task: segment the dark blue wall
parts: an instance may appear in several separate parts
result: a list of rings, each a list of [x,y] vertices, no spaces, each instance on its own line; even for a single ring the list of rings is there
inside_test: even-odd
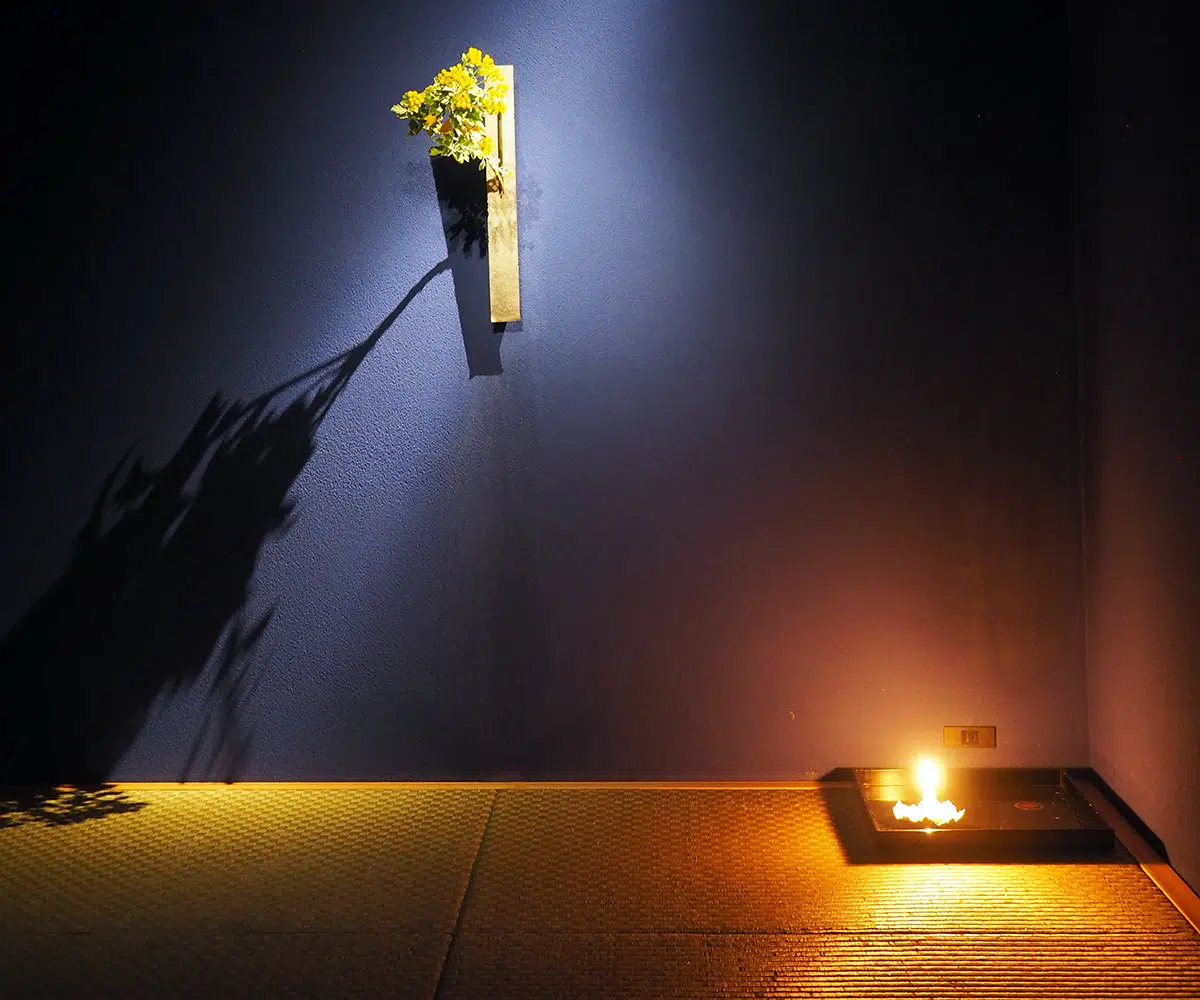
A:
[[[230,6],[132,17],[45,9],[25,37],[40,55],[20,124],[32,152],[5,179],[20,204],[25,257],[11,278],[15,339],[3,371],[0,630],[13,771],[81,769],[121,779],[538,776],[794,776],[847,764],[900,762],[939,743],[942,723],[996,723],[1002,746],[977,764],[1086,763],[1070,271],[1065,13],[1054,5],[739,4],[686,1],[463,3]],[[428,156],[386,109],[473,43],[516,66],[523,322],[497,342],[502,374],[471,378],[453,272],[435,273],[392,322],[379,326],[447,253]],[[108,474],[132,445],[92,528],[78,541]]]
[[[1173,865],[1194,886],[1200,886],[1200,651],[1200,436],[1200,292],[1196,283],[1200,269],[1200,161],[1195,104],[1200,78],[1181,13],[1166,5],[1088,4],[1074,11],[1079,244],[1087,431],[1088,699],[1092,764],[1166,844]]]

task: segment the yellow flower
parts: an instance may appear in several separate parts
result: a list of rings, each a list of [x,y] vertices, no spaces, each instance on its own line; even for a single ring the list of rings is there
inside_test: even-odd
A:
[[[405,92],[400,102],[390,109],[402,117],[410,118],[409,133],[415,135],[422,128],[434,136],[433,148],[429,151],[431,156],[449,156],[461,162],[473,157],[490,160],[496,147],[495,139],[486,135],[482,113],[496,115],[506,112],[506,104],[502,99],[509,89],[491,55],[471,45],[458,63],[440,70],[432,83],[419,92],[412,90]]]

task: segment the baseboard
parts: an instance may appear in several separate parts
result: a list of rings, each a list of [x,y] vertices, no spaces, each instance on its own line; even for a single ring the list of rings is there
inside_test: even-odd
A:
[[[1138,815],[1134,809],[1126,802],[1121,797],[1093,767],[1066,768],[1068,774],[1075,779],[1081,779],[1089,781],[1101,791],[1113,806],[1146,843],[1166,862],[1170,863],[1169,855],[1164,843]]]

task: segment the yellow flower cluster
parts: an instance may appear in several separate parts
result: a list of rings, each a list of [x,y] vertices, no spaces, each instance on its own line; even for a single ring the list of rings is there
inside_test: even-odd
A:
[[[475,76],[461,63],[447,69],[442,69],[435,78],[435,84],[442,87],[449,87],[459,90],[469,89],[476,84]]]
[[[478,158],[481,167],[491,167],[499,176],[508,173],[494,157],[494,142],[484,134],[484,116],[501,114],[508,109],[503,99],[508,89],[501,79],[502,75],[491,56],[471,46],[456,65],[440,70],[432,83],[421,92],[409,90],[391,110],[400,117],[409,119],[409,135],[424,131],[435,139],[430,155],[448,156],[460,162]]]
[[[506,110],[506,104],[502,99],[507,92],[507,84],[497,83],[490,86],[481,99],[481,106],[486,114],[500,114]]]
[[[479,49],[472,47],[462,57],[462,61],[467,65],[478,68],[481,77],[486,81],[498,80],[501,75],[491,56],[482,54]]]

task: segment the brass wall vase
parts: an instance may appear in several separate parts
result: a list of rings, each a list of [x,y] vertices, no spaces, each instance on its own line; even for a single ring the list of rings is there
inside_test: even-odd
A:
[[[487,134],[492,138],[500,165],[511,172],[501,186],[497,177],[491,169],[487,169],[487,203],[488,255],[491,319],[493,323],[515,322],[521,319],[519,277],[517,206],[517,163],[515,143],[515,93],[513,65],[497,65],[502,81],[507,84],[506,109],[502,114],[486,116]]]

